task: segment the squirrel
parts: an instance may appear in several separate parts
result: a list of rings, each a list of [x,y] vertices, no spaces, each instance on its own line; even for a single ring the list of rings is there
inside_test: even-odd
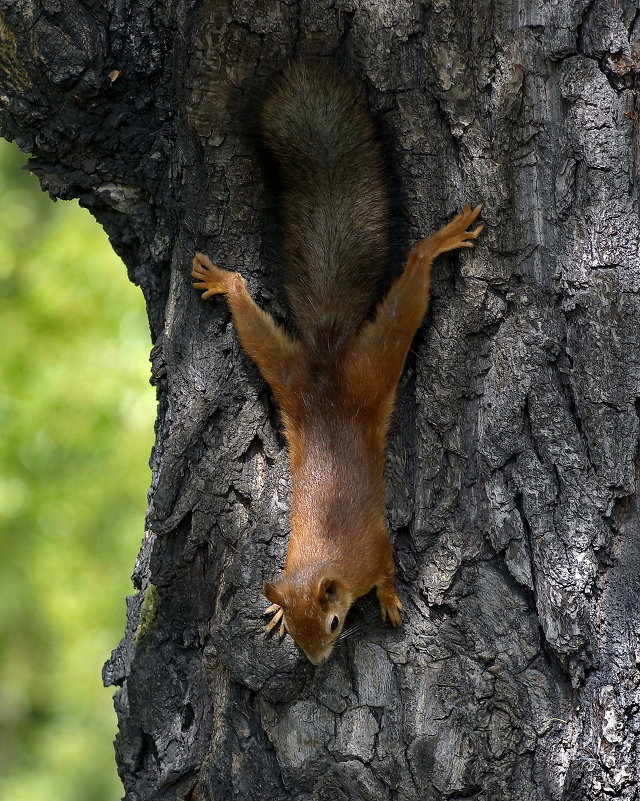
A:
[[[385,163],[372,120],[347,81],[333,69],[294,63],[282,75],[262,106],[260,121],[263,142],[277,168],[285,291],[295,335],[289,333],[254,303],[242,275],[219,268],[200,252],[193,259],[192,276],[204,299],[225,294],[242,348],[258,367],[277,400],[288,448],[292,481],[291,531],[283,578],[263,585],[271,618],[266,631],[288,632],[315,666],[327,659],[342,631],[347,613],[354,600],[376,587],[382,618],[399,627],[403,606],[396,592],[392,547],[386,523],[384,466],[387,435],[397,387],[411,343],[429,303],[431,266],[439,253],[473,246],[484,225],[468,231],[482,209],[468,205],[437,233],[420,241],[410,251],[403,271],[380,300],[380,288],[386,268],[389,230],[389,205]]]

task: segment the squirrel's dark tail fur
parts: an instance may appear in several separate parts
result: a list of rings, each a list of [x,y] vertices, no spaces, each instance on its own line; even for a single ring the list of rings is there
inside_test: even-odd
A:
[[[387,183],[383,156],[370,116],[336,70],[296,63],[286,71],[262,107],[261,124],[264,145],[275,161],[279,180],[285,287],[295,325],[302,340],[318,356],[335,357],[351,334],[367,316],[378,297],[387,262],[389,216]]]

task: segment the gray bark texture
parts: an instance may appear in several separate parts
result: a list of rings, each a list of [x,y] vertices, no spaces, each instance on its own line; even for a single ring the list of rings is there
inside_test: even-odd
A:
[[[639,798],[640,702],[640,531],[637,488],[640,368],[637,67],[640,50],[640,15],[634,2],[609,0],[330,0],[0,0],[0,122],[3,133],[33,155],[30,166],[53,197],[77,197],[101,222],[147,300],[153,340],[152,362],[159,403],[147,532],[137,563],[125,637],[104,668],[105,682],[117,686],[117,760],[128,800],[385,801],[489,799],[497,801],[594,801]],[[222,266],[243,272],[257,301],[282,321],[286,316],[269,239],[265,182],[246,129],[255,123],[255,98],[291,57],[327,57],[343,64],[384,133],[401,204],[393,261],[401,263],[411,244],[443,224],[466,202],[483,202],[486,228],[476,249],[436,263],[431,311],[418,335],[400,388],[388,454],[388,513],[406,622],[398,631],[381,624],[374,597],[357,602],[350,617],[365,627],[316,670],[291,642],[264,639],[262,582],[280,575],[287,546],[290,479],[275,404],[255,367],[241,351],[224,300],[203,303],[188,276],[194,251],[203,250]]]

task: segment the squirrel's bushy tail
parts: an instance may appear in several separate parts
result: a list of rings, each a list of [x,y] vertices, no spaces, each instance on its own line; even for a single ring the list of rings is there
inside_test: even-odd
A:
[[[336,70],[296,63],[285,72],[263,106],[261,120],[264,144],[276,163],[280,185],[280,205],[285,284],[290,308],[301,339],[317,354],[335,354],[366,317],[379,295],[381,282],[386,269],[388,242],[388,195],[384,161],[371,118]]]

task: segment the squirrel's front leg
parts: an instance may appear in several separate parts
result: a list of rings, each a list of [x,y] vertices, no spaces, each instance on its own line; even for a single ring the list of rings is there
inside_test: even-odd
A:
[[[207,299],[217,294],[225,294],[231,311],[235,327],[243,349],[257,365],[280,403],[286,396],[292,374],[300,360],[300,344],[289,337],[281,327],[277,325],[271,316],[258,307],[249,294],[246,281],[239,273],[225,270],[213,264],[207,256],[197,252],[193,260],[192,276],[195,280],[194,288],[204,291],[202,297]]]
[[[385,546],[383,550],[384,554],[379,578],[375,585],[380,606],[382,621],[388,620],[394,627],[402,625],[402,619],[401,614],[403,606],[397,594],[395,585],[393,553],[390,539],[387,533]]]
[[[402,625],[402,619],[401,614],[403,606],[397,594],[393,579],[382,581],[377,586],[377,596],[380,604],[381,614],[383,621],[387,620],[395,627]]]

